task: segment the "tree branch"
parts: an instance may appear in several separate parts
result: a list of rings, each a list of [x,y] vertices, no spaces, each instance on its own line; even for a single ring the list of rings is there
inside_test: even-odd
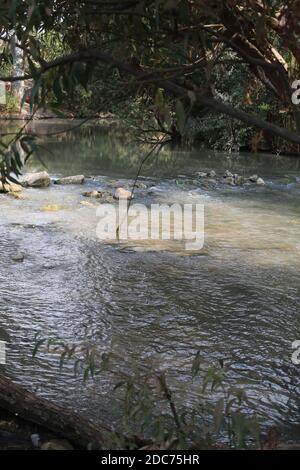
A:
[[[300,134],[281,127],[264,120],[258,116],[246,112],[219,101],[214,98],[205,96],[201,94],[178,85],[173,81],[155,76],[149,80],[149,72],[145,73],[143,69],[132,64],[120,60],[107,53],[94,49],[89,49],[80,52],[60,57],[51,62],[47,63],[38,70],[37,76],[40,76],[53,68],[75,62],[79,62],[98,61],[117,68],[122,71],[134,77],[141,82],[147,75],[148,83],[154,83],[176,97],[191,101],[191,96],[194,103],[201,106],[206,106],[214,111],[230,116],[252,126],[259,128],[293,143],[300,144]],[[8,81],[12,78],[15,80],[22,80],[32,78],[29,74],[22,77],[0,77],[1,81]]]

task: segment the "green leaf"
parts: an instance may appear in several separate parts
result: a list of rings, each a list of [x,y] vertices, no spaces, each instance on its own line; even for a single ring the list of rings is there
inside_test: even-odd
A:
[[[202,360],[200,356],[200,351],[198,351],[192,363],[192,368],[191,373],[192,371],[192,377],[195,377],[198,373],[200,369],[200,367]]]
[[[32,354],[33,359],[36,355],[41,345],[45,343],[46,341],[46,339],[44,338],[39,340],[38,340],[35,345],[32,353]]]

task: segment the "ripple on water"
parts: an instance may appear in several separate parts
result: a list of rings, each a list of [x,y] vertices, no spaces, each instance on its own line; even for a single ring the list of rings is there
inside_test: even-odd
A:
[[[79,206],[80,194],[69,194],[69,187],[65,196],[72,210],[46,214],[38,209],[49,200],[49,195],[42,196],[46,199],[24,207],[17,201],[10,202],[12,209],[2,220],[0,227],[0,297],[1,325],[11,336],[7,370],[11,376],[47,397],[58,399],[72,407],[79,408],[97,420],[102,413],[108,422],[114,413],[109,380],[84,385],[74,378],[71,365],[58,374],[58,358],[41,353],[35,360],[31,356],[36,331],[50,337],[58,336],[65,341],[82,343],[87,327],[101,352],[112,350],[119,366],[129,370],[142,360],[159,370],[166,369],[173,389],[190,405],[197,404],[202,379],[196,380],[187,388],[193,354],[199,349],[207,365],[222,358],[231,366],[227,381],[244,387],[261,415],[270,422],[297,423],[299,404],[299,375],[290,360],[292,341],[300,338],[299,317],[299,255],[298,228],[299,214],[293,208],[288,209],[269,200],[260,203],[255,197],[222,200],[212,197],[206,200],[206,235],[205,256],[182,256],[164,251],[146,252],[133,251],[99,243],[94,237],[95,215],[93,209]],[[11,257],[16,252],[25,253],[24,263],[13,263]],[[173,202],[183,196],[180,191],[173,194]],[[56,196],[51,196],[51,203],[57,203]]]

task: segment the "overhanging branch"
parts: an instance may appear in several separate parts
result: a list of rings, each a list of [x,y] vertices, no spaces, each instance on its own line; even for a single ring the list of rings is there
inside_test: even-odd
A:
[[[111,66],[115,67],[131,76],[135,77],[139,81],[143,81],[147,76],[147,83],[154,83],[165,90],[172,95],[179,98],[190,100],[191,92],[193,95],[194,104],[206,106],[216,112],[224,114],[239,120],[247,124],[266,131],[283,139],[292,142],[296,144],[300,144],[300,134],[286,129],[266,121],[258,116],[251,114],[219,101],[214,98],[205,96],[196,92],[192,92],[186,88],[178,85],[173,81],[161,78],[154,73],[152,77],[141,68],[129,63],[120,60],[107,53],[99,51],[98,49],[91,49],[60,57],[51,62],[47,63],[37,70],[35,78],[58,66],[65,65],[76,62],[87,62],[91,61],[104,63]],[[33,78],[30,74],[22,77],[0,77],[1,81],[12,81],[23,80]]]

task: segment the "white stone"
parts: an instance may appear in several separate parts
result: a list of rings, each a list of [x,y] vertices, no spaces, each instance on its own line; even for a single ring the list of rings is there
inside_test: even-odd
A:
[[[84,175],[74,175],[76,176],[71,176],[58,179],[55,183],[58,184],[62,185],[77,184],[83,184],[85,179]]]
[[[33,187],[41,188],[43,187],[47,187],[50,185],[51,181],[50,177],[46,171],[41,172],[28,174],[27,174],[24,179],[24,183],[26,186]]]
[[[121,199],[132,199],[133,197],[131,191],[129,191],[123,188],[117,188],[114,195],[114,198],[118,200]]]

